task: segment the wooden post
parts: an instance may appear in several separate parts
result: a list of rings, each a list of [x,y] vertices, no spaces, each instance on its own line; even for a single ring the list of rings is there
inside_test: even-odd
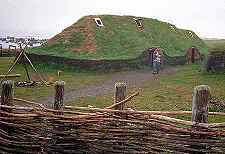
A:
[[[55,94],[54,109],[55,110],[63,111],[64,103],[64,90],[65,82],[63,81],[56,81],[55,84]],[[59,122],[58,122],[56,126],[52,129],[54,129],[58,131],[64,131],[63,123]],[[57,115],[63,115],[63,112],[57,112],[59,113],[54,113]],[[57,142],[57,138],[59,137],[53,137],[55,141],[53,142]]]
[[[196,87],[195,87],[193,96],[192,109],[192,120],[193,122],[202,123],[208,123],[208,104],[210,97],[210,90],[209,86],[205,85],[201,85]]]
[[[117,103],[125,99],[126,95],[126,84],[124,83],[116,83],[115,86],[115,98],[114,103]],[[123,110],[124,108],[124,104],[122,104],[120,105],[115,107],[114,109],[117,110]]]
[[[1,45],[0,43],[0,55],[2,58],[3,54],[2,43]]]
[[[13,92],[14,88],[13,90],[14,86],[13,81],[9,80],[5,81],[2,82],[2,86],[1,101],[1,105],[13,106],[13,104],[14,90]],[[10,112],[12,110],[6,109],[8,110],[3,109],[6,111]]]
[[[63,74],[63,71],[59,70],[58,69],[57,74],[58,78],[62,76],[61,75]]]
[[[195,87],[193,95],[192,110],[192,122],[201,123],[208,123],[208,103],[210,99],[210,90],[209,86],[205,85],[202,85]],[[191,148],[196,149],[197,149],[200,151],[201,151],[208,148],[208,146],[206,145],[192,145]],[[191,138],[196,139],[206,139],[209,137],[206,135],[191,135]],[[201,131],[199,128],[194,126],[192,129],[194,130],[192,131]],[[193,152],[192,150],[192,153],[203,154],[205,154],[205,152]]]
[[[10,56],[10,46],[12,45],[9,45],[8,50],[8,56]]]
[[[55,94],[54,109],[57,110],[63,110],[64,102],[63,98],[64,96],[64,90],[65,82],[63,81],[56,81],[55,84]]]
[[[25,69],[27,75],[28,81],[32,81],[31,80],[28,69],[26,63],[24,55],[22,58],[24,59],[22,59],[23,61],[23,65]]]

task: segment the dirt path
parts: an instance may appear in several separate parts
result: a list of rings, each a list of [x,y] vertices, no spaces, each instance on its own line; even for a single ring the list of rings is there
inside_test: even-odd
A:
[[[120,81],[126,82],[127,86],[130,88],[141,88],[144,84],[146,81],[154,79],[155,75],[153,75],[151,70],[147,70],[143,71],[132,71],[128,72],[116,73],[107,81],[106,81],[101,84],[95,84],[84,87],[80,89],[72,90],[70,91],[66,90],[64,98],[65,102],[69,102],[74,101],[82,97],[90,97],[88,96],[94,97],[100,95],[106,94],[113,91],[113,89],[115,82],[122,82]],[[162,70],[161,71],[159,76],[158,74],[158,77],[164,75],[171,75],[177,72],[177,68],[173,67],[169,67]],[[54,97],[55,96],[51,96],[49,97],[43,98],[37,102],[43,103],[46,105],[51,104],[52,101],[53,103]]]

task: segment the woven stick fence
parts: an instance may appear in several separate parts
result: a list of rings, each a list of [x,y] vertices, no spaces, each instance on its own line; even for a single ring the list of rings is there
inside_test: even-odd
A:
[[[0,110],[0,153],[52,153],[95,153],[149,153],[224,153],[225,149],[225,123],[207,123],[207,118],[208,114],[225,116],[225,113],[207,112],[207,103],[209,99],[209,89],[205,86],[200,86],[195,89],[193,101],[193,111],[176,111],[172,112],[150,111],[144,111],[124,110],[124,100],[128,100],[137,95],[137,93],[130,96],[121,101],[120,97],[115,100],[116,107],[122,110],[115,110],[110,107],[106,107],[105,109],[84,107],[63,106],[63,102],[64,82],[58,82],[56,85],[56,95],[54,105],[57,110],[44,107],[43,105],[34,102],[13,98],[13,93],[12,82],[8,81],[3,83]],[[169,117],[176,115],[192,115],[192,121],[187,121]],[[23,106],[15,105],[15,102],[21,102],[29,104],[27,107]],[[122,88],[115,87],[125,94],[126,88]],[[116,84],[119,85],[124,87],[124,84]],[[119,95],[116,91],[117,96],[125,96]]]

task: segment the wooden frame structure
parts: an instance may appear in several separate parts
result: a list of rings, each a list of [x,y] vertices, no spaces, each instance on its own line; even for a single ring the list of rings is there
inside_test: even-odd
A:
[[[48,86],[46,82],[41,75],[34,66],[30,59],[28,57],[25,52],[25,48],[27,48],[27,47],[26,43],[24,48],[23,49],[22,44],[19,44],[20,48],[20,52],[19,53],[16,57],[14,61],[10,67],[6,74],[3,75],[4,77],[1,81],[0,83],[2,83],[2,82],[9,74],[15,67],[18,62],[21,61],[22,61],[24,69],[25,69],[28,80],[31,81],[31,77],[30,77],[26,62],[27,61],[31,67],[38,76],[41,81],[44,85]]]

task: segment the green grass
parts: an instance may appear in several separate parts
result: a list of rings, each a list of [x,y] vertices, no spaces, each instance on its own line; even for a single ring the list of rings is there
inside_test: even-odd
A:
[[[76,89],[95,83],[97,84],[109,79],[112,73],[104,74],[104,72],[100,72],[86,71],[75,69],[65,68],[67,67],[63,68],[60,66],[53,66],[42,64],[38,64],[40,65],[35,65],[44,78],[47,80],[52,77],[53,81],[59,80],[62,80],[66,82],[66,90],[72,90]],[[30,100],[36,100],[46,96],[50,96],[54,95],[54,87],[52,86],[48,87],[44,86],[39,86],[41,87],[27,88],[15,88],[15,97],[22,98]],[[0,56],[0,74],[5,74],[10,66],[13,60],[13,58],[1,58]],[[22,65],[17,65],[12,73],[17,73],[22,74],[22,77],[18,78],[11,78],[12,80],[19,81],[27,81],[26,74]],[[30,67],[29,66],[29,71],[31,75],[33,80],[38,80],[40,81],[38,77],[35,72],[32,71]],[[60,70],[64,71],[62,76],[59,79],[57,76],[57,71]]]
[[[163,76],[158,79],[152,80],[147,81],[142,88],[128,88],[128,94],[130,94],[137,90],[140,91],[140,95],[136,97],[131,102],[127,103],[127,107],[134,108],[138,110],[144,110],[167,111],[191,111],[192,101],[192,95],[194,87],[200,85],[209,85],[211,89],[211,95],[220,99],[225,99],[225,74],[208,74],[200,72],[201,66],[199,65],[187,65],[185,66],[179,66],[176,74],[169,76]],[[73,105],[83,106],[92,105],[98,107],[105,107],[110,105],[113,101],[113,90],[110,94],[94,97],[90,97],[82,98],[74,102],[69,102],[66,104]],[[225,118],[220,116],[210,116],[209,121],[212,122],[224,122]],[[178,118],[190,120],[190,116],[178,116]]]
[[[136,91],[140,91],[140,95],[136,97],[131,101],[127,103],[127,107],[134,108],[138,110],[149,110],[172,111],[191,111],[192,95],[193,90],[195,86],[204,84],[211,86],[211,92],[212,96],[225,100],[225,74],[212,74],[204,73],[200,72],[201,66],[199,65],[186,65],[184,66],[178,66],[178,71],[176,74],[168,76],[162,76],[153,80],[145,81],[143,88],[132,88],[128,87],[128,95]],[[66,90],[72,90],[84,87],[90,84],[100,84],[105,81],[110,79],[114,73],[108,73],[106,74],[98,72],[90,71],[76,70],[78,69],[63,68],[64,73],[60,80],[66,81]],[[66,102],[66,105],[85,106],[91,105],[102,108],[111,105],[113,102],[113,87],[110,93],[102,95],[95,97],[84,97],[72,102]],[[53,86],[49,87],[23,88],[15,88],[15,97],[22,98],[30,100],[36,100],[49,95],[54,95],[54,87]],[[42,64],[40,65],[36,65],[38,69],[42,74],[46,78],[50,76],[54,78],[54,80],[59,80],[56,75],[57,70],[62,66],[47,66]],[[0,58],[0,71],[3,75],[7,70],[9,66],[13,59],[11,58]],[[15,80],[20,81],[25,79],[25,74],[22,65],[17,65],[15,70],[17,70],[12,73],[22,73],[22,77]],[[210,116],[210,122],[224,122],[225,118],[218,116]],[[190,119],[190,116],[178,116],[178,118],[185,119]],[[33,78],[37,78],[35,74],[31,72]],[[215,111],[214,109],[210,109],[210,111]],[[124,71],[119,73],[125,73]]]
[[[62,33],[71,35],[69,40],[65,35],[60,34],[56,35],[57,40],[55,42],[46,45],[42,47],[30,49],[29,52],[39,54],[44,54],[57,56],[62,57],[84,59],[126,59],[138,57],[142,52],[151,47],[161,47],[169,56],[184,55],[186,50],[187,49],[195,45],[203,53],[207,53],[207,48],[205,44],[194,32],[187,30],[180,29],[171,24],[159,21],[155,19],[143,18],[144,31],[138,31],[136,25],[133,20],[133,17],[129,16],[122,16],[102,15],[101,18],[105,26],[101,28],[96,27],[94,22],[91,18],[91,28],[89,28],[92,32],[94,36],[94,40],[97,45],[97,51],[95,52],[82,51],[78,52],[72,52],[71,50],[74,48],[78,48],[85,43],[85,39],[90,39],[87,35],[81,32],[73,32],[72,29],[79,29],[79,27],[87,27],[86,22],[83,21],[90,20],[86,17],[83,17],[75,24],[70,27],[65,29]]]
[[[79,32],[74,32],[76,33],[71,34],[71,38],[67,40],[62,39],[64,38],[60,38],[54,43],[42,45],[44,46],[40,48],[34,48],[34,52],[35,51],[37,50],[39,54],[45,54],[46,50],[48,53],[48,55],[63,57],[65,57],[69,58],[74,56],[73,52],[69,51],[70,48],[79,48],[85,40],[85,38],[83,34]],[[30,50],[33,51],[33,49]]]
[[[224,51],[225,49],[225,39],[222,39],[218,40],[204,40],[204,41],[207,45],[210,50],[211,51],[215,51],[213,50],[218,51]]]

